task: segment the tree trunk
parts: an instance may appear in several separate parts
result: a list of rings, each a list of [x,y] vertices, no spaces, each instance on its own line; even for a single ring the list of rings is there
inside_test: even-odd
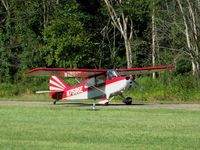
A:
[[[187,0],[188,6],[187,6],[189,9],[189,13],[188,13],[190,16],[189,20],[187,23],[186,14],[184,12],[183,7],[180,0],[177,0],[177,2],[178,4],[182,15],[183,21],[185,28],[185,33],[187,44],[188,49],[188,53],[191,59],[192,67],[192,74],[198,78],[200,74],[199,61],[199,56],[198,43],[198,35],[196,22],[195,18],[195,14],[192,7],[192,3],[191,0]]]
[[[48,8],[47,1],[45,0],[43,0],[43,27],[45,31],[48,20],[48,14],[47,16],[48,12]]]
[[[122,11],[121,14],[117,14],[110,2],[109,0],[104,0],[104,1],[106,5],[112,21],[114,26],[119,30],[124,40],[124,41],[126,52],[127,68],[131,68],[133,64],[132,61],[132,54],[131,47],[132,35],[133,29],[132,20],[130,20],[130,32],[128,32],[128,29],[127,31],[129,17],[124,15],[124,14]],[[121,4],[121,0],[119,0],[118,3]]]
[[[157,38],[156,22],[155,17],[155,9],[156,7],[154,1],[153,2],[152,17],[151,23],[152,25],[152,55],[151,53],[152,57],[152,66],[156,66],[159,62],[158,61],[160,56],[159,55],[159,44]],[[152,75],[153,77],[154,80],[158,74],[157,75],[154,71]]]
[[[7,0],[1,0],[2,3],[4,7],[5,8],[8,15],[9,17],[10,15],[9,5]]]
[[[131,43],[128,39],[124,39],[124,42],[126,50],[127,66],[127,68],[131,68],[132,66],[132,54],[131,47]]]
[[[153,5],[152,19],[152,66],[155,66],[156,64],[156,40],[155,25],[155,9]],[[155,72],[153,72],[153,79],[155,79],[156,75],[155,76]]]
[[[192,47],[191,47],[193,52],[192,52],[194,60],[193,58],[192,62],[192,65],[193,75],[197,76],[198,78],[200,73],[199,67],[198,56],[199,58],[198,42],[198,35],[196,21],[195,17],[195,13],[192,7],[192,3],[191,0],[187,0],[188,6],[189,6],[189,10],[190,18],[191,18],[190,21],[191,26],[192,30],[191,29],[192,35],[191,39],[192,43],[191,41],[192,45]]]

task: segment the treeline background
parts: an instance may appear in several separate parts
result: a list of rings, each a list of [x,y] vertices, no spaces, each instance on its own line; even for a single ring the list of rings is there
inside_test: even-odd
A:
[[[161,86],[166,87],[170,85],[171,91],[178,93],[180,91],[173,90],[171,85],[175,84],[181,89],[186,89],[182,93],[199,93],[199,80],[200,70],[199,65],[200,61],[199,52],[200,43],[199,39],[200,21],[200,0],[133,0],[25,0],[0,0],[0,85],[1,95],[17,95],[30,90],[33,91],[41,87],[47,83],[46,79],[38,79],[28,76],[28,70],[38,67],[55,67],[78,68],[115,68],[138,67],[157,65],[167,65],[172,64],[176,65],[176,69],[171,73],[166,73],[171,82],[160,81]],[[156,80],[149,80],[148,82],[153,84]]]

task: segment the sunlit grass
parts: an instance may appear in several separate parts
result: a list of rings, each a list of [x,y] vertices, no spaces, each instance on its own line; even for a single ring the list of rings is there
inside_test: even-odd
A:
[[[117,108],[101,108],[96,111],[91,111],[89,107],[62,107],[58,106],[40,107],[26,107],[8,106],[6,107],[0,107],[0,149],[18,149],[23,150],[27,149],[31,150],[70,149],[111,149],[115,150],[128,149],[198,149],[200,146],[200,111],[168,109],[159,109]]]

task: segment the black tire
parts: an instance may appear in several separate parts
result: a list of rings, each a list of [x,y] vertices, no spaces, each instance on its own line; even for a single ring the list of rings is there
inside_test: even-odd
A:
[[[102,105],[107,106],[109,105],[109,102],[106,102],[106,103]]]
[[[56,105],[57,100],[54,100],[53,105]]]
[[[132,103],[132,98],[131,97],[127,97],[123,100],[123,104],[124,103],[127,105],[131,105]]]

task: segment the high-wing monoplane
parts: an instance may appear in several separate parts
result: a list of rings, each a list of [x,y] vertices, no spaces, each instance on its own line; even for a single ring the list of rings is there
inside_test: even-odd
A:
[[[127,105],[132,105],[132,97],[123,97],[123,92],[128,90],[135,85],[135,81],[136,75],[141,74],[156,72],[163,71],[161,70],[171,69],[175,67],[171,65],[169,66],[159,66],[140,68],[116,69],[83,69],[61,68],[36,68],[29,71],[29,74],[35,76],[50,76],[49,87],[49,91],[38,91],[37,93],[49,92],[52,99],[54,99],[54,105],[59,100],[65,100],[84,99],[82,100],[89,99],[100,99],[99,102],[101,104],[108,104],[110,100],[113,96],[119,95],[123,98],[123,102]],[[75,86],[71,86],[62,80],[63,77],[68,78],[72,78],[76,79],[77,83]],[[84,78],[84,82],[79,82],[78,78]]]

